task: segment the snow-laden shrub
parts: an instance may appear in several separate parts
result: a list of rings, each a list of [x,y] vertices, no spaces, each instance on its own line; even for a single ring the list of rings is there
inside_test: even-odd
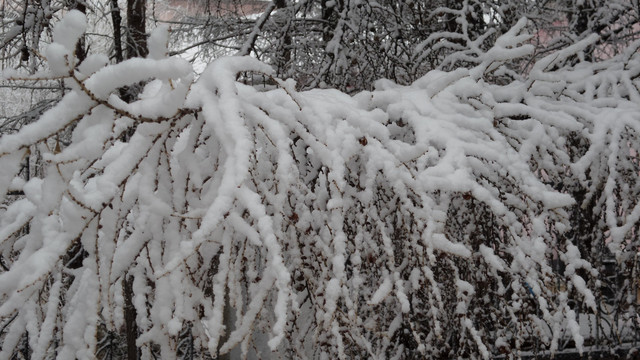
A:
[[[593,40],[588,39],[533,66],[530,79],[495,86],[484,79],[508,72],[500,63],[532,51],[519,32],[524,22],[499,39],[475,68],[431,72],[408,87],[381,80],[374,91],[351,96],[334,90],[296,91],[294,84],[271,77],[271,68],[247,56],[216,59],[197,80],[186,60],[165,57],[166,30],[157,30],[150,39],[150,57],[109,65],[105,57],[94,54],[78,65],[73,54],[74,44],[85,28],[82,14],[73,11],[55,28],[54,42],[45,53],[51,70],[36,77],[63,77],[70,90],[61,101],[32,124],[0,139],[0,193],[21,190],[25,196],[5,199],[6,208],[0,211],[0,280],[1,358],[27,346],[33,359],[105,357],[124,332],[128,306],[133,306],[141,358],[187,358],[201,352],[214,356],[232,351],[264,357],[307,358],[488,358],[499,353],[516,356],[537,338],[540,348],[554,350],[567,331],[581,350],[583,340],[572,300],[582,301],[595,313],[599,305],[587,282],[598,275],[573,237],[577,224],[570,213],[583,205],[574,201],[573,178],[584,188],[585,198],[595,198],[607,209],[603,222],[611,233],[611,247],[621,251],[638,224],[637,185],[637,144],[637,81],[627,75],[638,56],[610,61],[608,67],[589,66],[551,71],[557,60]],[[43,174],[24,182],[17,174],[29,153],[42,152]],[[128,104],[118,97],[118,89],[142,82],[146,85],[138,100]],[[268,78],[273,88],[239,83],[237,74],[249,72]],[[604,153],[609,158],[606,168],[595,160]],[[559,258],[565,265],[562,270],[550,264]],[[618,166],[615,156],[633,159]],[[624,187],[618,173],[631,178]],[[623,91],[612,84],[630,83]]]

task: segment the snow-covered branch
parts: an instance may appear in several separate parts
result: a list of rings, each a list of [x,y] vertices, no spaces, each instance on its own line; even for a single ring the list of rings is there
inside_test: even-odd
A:
[[[486,359],[498,354],[517,354],[539,338],[541,348],[554,351],[568,330],[580,352],[584,341],[574,301],[582,301],[589,312],[599,312],[598,268],[590,248],[606,244],[624,263],[637,250],[638,206],[638,57],[632,51],[603,63],[551,68],[557,58],[581,51],[592,39],[588,38],[533,65],[529,78],[498,85],[486,79],[509,70],[502,64],[531,52],[522,19],[487,51],[479,51],[473,67],[431,72],[406,87],[381,79],[373,90],[352,96],[335,90],[296,91],[294,82],[274,79],[272,87],[246,85],[236,81],[240,72],[272,77],[272,68],[248,56],[216,59],[197,79],[187,61],[166,57],[167,29],[161,29],[150,38],[150,57],[109,65],[105,57],[91,54],[79,67],[74,57],[75,40],[83,33],[83,14],[72,11],[54,30],[54,42],[46,52],[51,71],[37,76],[62,76],[70,91],[38,120],[0,139],[0,191],[7,205],[0,210],[0,319],[1,357],[10,357],[26,332],[33,358],[48,358],[52,353],[86,360],[103,354],[107,341],[123,330],[127,295],[135,308],[139,347],[144,358],[185,356],[185,338],[197,352],[215,355],[236,351],[265,358],[270,350],[291,358],[394,358],[410,352],[428,358],[461,356]],[[41,175],[24,180],[19,173],[27,154],[38,151],[44,161]],[[602,232],[587,246],[579,235],[585,233],[584,209],[593,205],[591,231]],[[119,97],[118,89],[143,82],[143,92],[129,104]],[[24,192],[21,198],[5,195],[9,188]],[[71,133],[67,143],[59,140],[63,133]],[[125,283],[134,284],[128,296]]]

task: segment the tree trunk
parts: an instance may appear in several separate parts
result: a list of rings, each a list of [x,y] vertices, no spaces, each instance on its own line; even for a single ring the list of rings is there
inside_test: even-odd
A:
[[[136,310],[132,302],[133,294],[133,278],[130,275],[123,280],[123,288],[125,304],[124,309],[125,327],[126,335],[127,355],[126,360],[136,360],[139,358],[138,353],[138,349],[136,345],[136,342],[138,334],[138,330],[136,320],[137,315]]]
[[[117,63],[122,62],[124,58],[123,55],[122,41],[121,26],[121,20],[122,22],[120,11],[117,0],[111,0],[111,13],[113,25],[114,47],[114,56]]]
[[[283,45],[281,63],[277,65],[279,77],[285,75],[290,63],[291,59],[292,45],[292,38],[288,30],[289,24],[287,21],[287,28],[284,34],[282,46]],[[274,3],[276,5],[276,9],[284,9],[288,6],[285,0],[275,0]]]
[[[134,57],[144,57],[148,54],[146,34],[145,30],[146,10],[146,0],[127,0],[127,21],[126,56],[127,60]]]
[[[125,59],[130,59],[136,57],[146,57],[148,53],[145,25],[146,21],[146,0],[127,0],[127,21],[125,45],[126,47]],[[136,311],[133,305],[133,277],[126,277],[123,283],[125,303],[125,324],[127,351],[127,360],[137,360],[139,357],[139,350],[136,345],[136,341],[138,336],[138,329],[136,321]],[[129,102],[136,98],[139,89],[138,85],[121,88],[121,96],[124,101]],[[119,17],[119,8],[116,15],[115,11],[111,16]],[[115,5],[117,5],[116,0],[112,0]],[[118,40],[120,36],[116,37],[114,32],[114,37]],[[122,54],[122,48],[120,47],[120,54]],[[116,28],[114,19],[114,29]]]
[[[78,60],[78,63],[82,63],[86,57],[85,37],[84,33],[80,38],[76,44],[75,53]],[[71,8],[79,11],[86,15],[86,3],[83,1],[76,1],[72,4]]]

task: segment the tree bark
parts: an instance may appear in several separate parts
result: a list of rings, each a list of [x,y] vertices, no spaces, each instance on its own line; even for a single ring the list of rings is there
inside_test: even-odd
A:
[[[134,57],[145,57],[148,53],[145,27],[146,13],[146,0],[127,0],[127,21],[126,56],[127,60]]]
[[[122,37],[121,30],[121,20],[122,22],[120,11],[117,0],[111,0],[111,14],[113,25],[114,47],[114,56],[117,63],[122,62],[124,58],[123,57]]]
[[[283,46],[282,53],[282,57],[281,64],[279,64],[278,69],[279,76],[285,75],[285,71],[289,68],[289,62],[291,61],[292,45],[292,39],[291,35],[288,30],[289,24],[287,23],[287,28],[284,34],[282,46]],[[277,0],[273,2],[275,3],[276,9],[284,9],[288,6],[285,0]]]
[[[146,33],[145,27],[146,21],[146,0],[127,0],[127,21],[125,45],[126,47],[125,59],[130,59],[136,57],[146,57],[148,53]],[[125,318],[127,353],[127,360],[137,360],[139,357],[139,350],[136,344],[138,333],[138,329],[136,321],[137,314],[133,302],[133,277],[128,277],[123,281],[125,302]],[[139,87],[135,86],[121,88],[121,96],[124,101],[129,102],[136,98],[139,91]]]
[[[78,63],[82,63],[86,57],[85,38],[84,33],[80,38],[76,44],[75,50],[75,54],[78,60]],[[79,11],[86,15],[86,6],[85,2],[81,1],[74,1],[74,2],[71,8]]]
[[[126,334],[127,356],[127,360],[136,360],[139,358],[138,354],[139,354],[136,342],[138,335],[138,330],[136,321],[137,313],[132,301],[133,295],[133,278],[130,275],[123,280],[123,287],[125,304],[124,308],[125,328]]]

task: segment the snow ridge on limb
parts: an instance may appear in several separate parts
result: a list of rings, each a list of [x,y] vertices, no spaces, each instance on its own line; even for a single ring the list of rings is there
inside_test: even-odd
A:
[[[21,183],[13,180],[27,148],[38,147],[48,167],[21,187],[25,196],[0,212],[0,249],[6,269],[0,275],[0,317],[6,326],[2,354],[11,354],[26,331],[35,357],[55,352],[86,359],[101,353],[101,337],[117,335],[124,323],[123,281],[131,278],[140,352],[147,357],[175,358],[185,354],[184,343],[212,356],[238,351],[247,356],[267,357],[270,351],[288,357],[389,358],[410,354],[441,359],[467,353],[471,358],[489,358],[499,353],[518,353],[531,341],[529,330],[541,339],[544,348],[554,350],[568,329],[579,348],[584,342],[570,301],[579,300],[598,311],[590,280],[599,275],[580,244],[572,211],[593,199],[607,210],[600,224],[613,235],[609,246],[624,256],[638,220],[637,189],[636,109],[631,70],[612,59],[610,67],[588,72],[585,64],[556,69],[535,65],[530,79],[498,85],[488,80],[509,58],[527,53],[526,36],[520,35],[524,19],[469,69],[431,72],[408,87],[381,80],[376,90],[351,96],[335,90],[295,91],[289,82],[277,80],[274,89],[242,84],[238,73],[253,72],[269,78],[272,70],[248,56],[217,59],[196,81],[187,62],[165,56],[166,28],[153,35],[151,58],[95,67],[80,75],[72,67],[64,75],[72,87],[63,101],[31,125],[0,140],[0,160],[14,166],[10,176],[0,175],[0,191]],[[118,97],[118,88],[141,80],[147,82],[140,97],[127,104]],[[72,128],[69,143],[56,143],[59,132]],[[618,117],[605,125],[590,113]],[[561,271],[550,264],[556,258],[567,265]],[[595,159],[606,153],[607,167]],[[629,84],[620,95],[617,83]],[[595,174],[600,186],[587,182]],[[625,64],[639,61],[629,54]],[[619,162],[621,154],[632,160]]]

